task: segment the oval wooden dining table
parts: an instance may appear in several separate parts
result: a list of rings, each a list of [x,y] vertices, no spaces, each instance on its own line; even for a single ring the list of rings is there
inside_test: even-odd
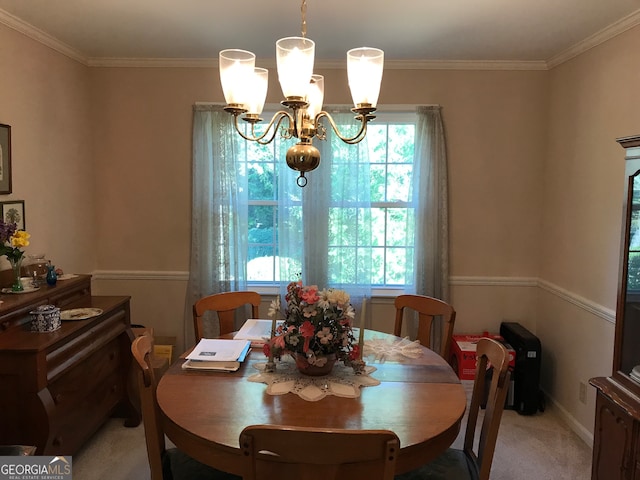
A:
[[[253,349],[237,373],[182,370],[183,357],[174,363],[162,377],[157,388],[157,397],[165,434],[179,449],[201,462],[221,470],[241,475],[244,468],[239,442],[240,433],[246,426],[260,424],[358,430],[385,429],[394,431],[400,439],[401,450],[397,459],[396,472],[403,473],[430,461],[449,447],[457,437],[467,401],[465,391],[453,370],[440,356],[428,348],[422,347],[422,354],[416,358],[404,358],[400,361],[391,361],[372,356],[365,357],[367,364],[377,369],[370,375],[379,380],[379,385],[361,388],[360,396],[355,399],[329,395],[316,402],[307,401],[292,393],[273,395],[266,393],[267,384],[248,381],[248,377],[258,372],[253,365],[266,362],[262,349]],[[366,330],[364,342],[397,341],[402,339],[384,333]]]

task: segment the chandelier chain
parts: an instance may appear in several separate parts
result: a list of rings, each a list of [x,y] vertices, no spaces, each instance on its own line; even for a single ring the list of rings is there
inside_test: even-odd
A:
[[[306,38],[306,16],[307,4],[306,0],[302,0],[301,9],[301,34],[303,38]]]

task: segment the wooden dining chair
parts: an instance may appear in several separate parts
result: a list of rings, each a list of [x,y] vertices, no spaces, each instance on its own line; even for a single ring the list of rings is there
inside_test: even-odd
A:
[[[443,325],[441,343],[435,350],[444,359],[449,362],[450,351],[456,315],[454,308],[446,302],[429,296],[405,294],[397,296],[395,300],[396,316],[395,320],[394,335],[401,336],[404,313],[404,309],[410,309],[417,312],[419,320],[417,338],[421,344],[427,347],[431,347],[431,333],[434,317],[441,316]]]
[[[396,476],[396,480],[485,480],[489,479],[500,423],[510,382],[509,354],[506,348],[496,340],[482,337],[477,344],[477,364],[471,401],[465,433],[463,450],[451,448],[431,462],[417,469],[402,475]],[[480,407],[486,405],[476,452],[474,447]]]
[[[266,425],[255,425],[244,428],[240,436],[240,446],[242,454],[246,459],[247,470],[243,476],[244,480],[261,480],[269,478],[290,478],[298,480],[363,479],[372,480],[390,480],[394,478],[395,462],[400,449],[399,440],[395,433],[385,430],[316,430],[309,428]]]
[[[204,336],[204,314],[209,311],[217,313],[219,324],[220,335],[228,334],[236,330],[235,325],[235,315],[237,309],[246,305],[251,305],[252,309],[252,318],[258,318],[259,314],[259,308],[261,301],[261,296],[257,292],[249,291],[239,291],[235,292],[226,292],[209,295],[198,300],[193,306],[193,316],[195,337],[196,343]]]
[[[151,475],[151,480],[241,480],[241,477],[222,472],[197,461],[175,448],[166,449],[165,437],[160,418],[160,414],[156,396],[156,380],[151,360],[153,349],[153,338],[149,335],[141,335],[132,342],[131,349],[136,368],[147,451]]]

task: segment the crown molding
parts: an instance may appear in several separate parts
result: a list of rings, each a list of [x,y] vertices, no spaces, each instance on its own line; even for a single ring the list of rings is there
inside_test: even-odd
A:
[[[490,60],[390,60],[385,62],[384,69],[419,70],[517,70],[547,70],[547,65],[545,61],[512,61]]]
[[[386,60],[384,68],[388,70],[547,70],[547,64],[543,61],[496,61],[486,60],[482,61],[448,60]],[[86,63],[91,67],[102,67],[125,68],[135,67],[150,68],[218,68],[218,60],[209,58],[198,59],[164,58],[89,58]],[[346,69],[346,61],[329,61],[317,60],[314,67],[319,70]],[[258,59],[257,64],[264,68],[276,69],[276,61]]]
[[[218,68],[218,60],[207,58],[194,58],[190,59],[186,58],[110,58],[92,57],[87,60],[87,65],[91,67],[104,67],[127,68],[139,67],[144,68]]]
[[[568,61],[585,52],[640,24],[640,9],[639,9],[587,38],[575,45],[563,51],[547,60],[548,69],[551,69],[563,63]]]
[[[78,50],[64,43],[43,31],[29,24],[17,17],[1,9],[0,10],[0,22],[10,28],[17,31],[34,40],[72,59],[84,65],[88,65],[88,59]]]

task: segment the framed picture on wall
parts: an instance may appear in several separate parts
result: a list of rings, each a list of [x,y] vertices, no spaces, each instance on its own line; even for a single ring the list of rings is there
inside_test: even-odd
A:
[[[9,194],[12,192],[11,171],[11,127],[8,125],[0,124],[0,194]]]
[[[2,219],[5,223],[17,223],[17,230],[24,230],[26,229],[24,200],[14,200],[12,201],[0,202]]]

